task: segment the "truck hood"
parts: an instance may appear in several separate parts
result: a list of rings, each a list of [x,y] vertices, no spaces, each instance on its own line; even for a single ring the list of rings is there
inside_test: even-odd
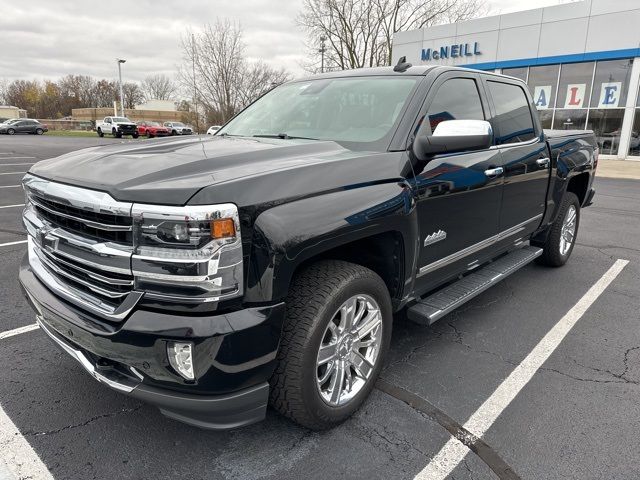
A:
[[[94,147],[77,151],[55,158],[37,163],[29,170],[32,174],[55,181],[107,192],[116,200],[133,202],[175,205],[184,205],[202,188],[225,183],[226,202],[240,203],[233,192],[246,187],[242,183],[254,185],[262,176],[277,174],[284,182],[303,174],[306,187],[311,191],[319,180],[310,167],[321,164],[323,172],[331,163],[355,157],[371,156],[371,153],[355,152],[346,149],[334,142],[326,141],[263,139],[239,137],[214,137],[205,138],[172,139]],[[349,182],[349,176],[343,169],[340,182]],[[379,176],[382,172],[374,172],[375,168],[370,168],[370,175]],[[359,168],[359,179],[363,178],[363,170]],[[358,174],[354,171],[354,182],[358,181]],[[305,170],[294,175],[290,171]]]

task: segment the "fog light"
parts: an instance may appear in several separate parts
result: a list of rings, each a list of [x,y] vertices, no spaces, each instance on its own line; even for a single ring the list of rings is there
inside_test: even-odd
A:
[[[192,356],[192,343],[173,342],[169,342],[167,346],[168,359],[171,366],[183,377],[188,380],[193,380],[195,379]]]

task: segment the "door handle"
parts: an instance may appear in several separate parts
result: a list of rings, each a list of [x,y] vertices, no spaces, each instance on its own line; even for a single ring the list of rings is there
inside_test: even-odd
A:
[[[542,168],[546,168],[548,167],[550,163],[550,159],[548,158],[542,158],[536,160],[537,165]]]
[[[493,168],[485,170],[484,173],[487,177],[492,178],[494,178],[498,176],[503,174],[504,170],[503,167],[496,167],[498,168]]]

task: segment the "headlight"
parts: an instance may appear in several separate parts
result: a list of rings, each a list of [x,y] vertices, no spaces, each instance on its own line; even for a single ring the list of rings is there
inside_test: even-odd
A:
[[[132,258],[132,268],[136,281],[136,287],[145,291],[148,296],[184,302],[215,302],[221,299],[241,296],[243,287],[242,251],[239,220],[237,207],[232,204],[201,206],[171,207],[152,205],[134,204],[132,211],[134,226],[134,254]]]

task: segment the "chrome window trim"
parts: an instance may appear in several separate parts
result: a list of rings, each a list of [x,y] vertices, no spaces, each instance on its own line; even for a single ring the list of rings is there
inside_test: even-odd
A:
[[[541,137],[537,136],[533,139],[528,141],[514,143],[510,143],[498,145],[493,145],[488,148],[491,150],[498,150],[506,148],[526,146],[533,145],[541,142],[540,138]]]
[[[469,255],[473,254],[500,241],[524,230],[526,225],[534,221],[542,218],[544,214],[540,214],[484,240],[436,261],[419,268],[417,278],[462,259]]]

